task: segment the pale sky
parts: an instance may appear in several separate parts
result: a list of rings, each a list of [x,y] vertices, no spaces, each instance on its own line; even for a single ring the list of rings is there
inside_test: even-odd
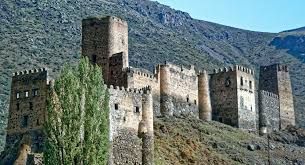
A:
[[[156,0],[159,2],[167,5],[175,9],[187,12],[194,18],[217,23],[234,27],[250,30],[256,31],[271,32],[278,32],[297,28],[305,26],[305,0]]]

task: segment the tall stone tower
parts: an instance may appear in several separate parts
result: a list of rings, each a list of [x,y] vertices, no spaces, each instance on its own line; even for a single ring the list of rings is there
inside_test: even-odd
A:
[[[199,74],[198,77],[198,94],[199,114],[199,118],[206,121],[211,121],[212,119],[212,110],[210,96],[209,85],[209,81],[207,72],[205,70]]]
[[[125,68],[129,66],[128,61],[128,27],[127,22],[119,18],[111,16],[100,18],[87,18],[82,21],[82,55],[88,57],[92,63],[94,63],[98,65],[102,68],[103,72],[103,77],[106,83],[109,84],[109,77],[115,74],[122,74],[117,72],[117,70],[121,71],[124,67]],[[110,61],[114,54],[116,59],[120,59],[118,66],[110,65]],[[117,56],[121,56],[120,58]]]
[[[218,70],[214,70],[214,72],[211,76],[210,82],[212,109],[213,110],[212,115],[213,120],[219,121],[226,124],[240,128],[250,130],[256,130],[256,121],[255,86],[254,71],[250,69],[240,66],[236,66],[229,69],[227,68]]]
[[[10,99],[9,112],[7,131],[6,145],[6,149],[18,146],[23,145],[29,146],[31,151],[35,153],[39,153],[43,151],[43,131],[42,131],[44,120],[45,122],[46,103],[48,88],[48,75],[46,69],[38,69],[19,72],[14,73],[12,79]]]
[[[274,64],[275,65],[265,66],[261,66],[260,69],[260,81],[259,86],[260,90],[262,90],[270,92],[275,94],[279,96],[280,108],[280,128],[283,129],[287,127],[289,125],[295,125],[295,121],[294,106],[292,91],[291,82],[288,68],[286,65]]]

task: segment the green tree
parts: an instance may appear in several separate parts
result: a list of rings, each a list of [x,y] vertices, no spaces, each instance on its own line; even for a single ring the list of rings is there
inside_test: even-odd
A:
[[[94,66],[90,64],[87,58],[83,58],[77,67],[65,67],[62,71],[59,77],[50,88],[47,107],[47,119],[45,125],[46,140],[45,145],[44,159],[46,165],[60,164],[63,165],[70,164],[97,165],[106,164],[108,156],[109,134],[109,112],[108,103],[109,99],[107,89],[104,85],[101,70],[98,66]]]

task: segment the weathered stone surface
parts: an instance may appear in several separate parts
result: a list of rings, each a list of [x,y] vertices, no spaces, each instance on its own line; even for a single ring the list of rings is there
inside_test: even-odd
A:
[[[280,127],[280,116],[279,99],[277,95],[266,91],[259,91],[259,126],[261,130],[265,128],[268,130],[266,131],[278,131]]]
[[[236,67],[228,69],[228,68],[217,70],[211,75],[210,82],[212,109],[213,110],[212,114],[213,120],[219,121],[226,124],[240,128],[251,130],[256,130],[256,118],[255,89],[255,85],[254,72],[250,69],[239,66],[234,66]]]
[[[295,125],[294,103],[293,99],[291,83],[288,67],[284,65],[274,64],[275,65],[265,66],[261,66],[260,69],[260,81],[259,86],[260,90],[264,90],[275,94],[279,96],[280,112],[280,128],[283,129],[290,125]]]

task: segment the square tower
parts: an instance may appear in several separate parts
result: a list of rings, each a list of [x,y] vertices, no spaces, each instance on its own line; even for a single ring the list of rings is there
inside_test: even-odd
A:
[[[244,67],[238,66],[233,67],[229,69],[227,68],[216,70],[211,74],[210,83],[211,98],[212,108],[212,119],[236,127],[249,130],[256,130],[256,115],[255,92],[255,86],[254,71],[250,69]]]
[[[87,18],[82,21],[82,55],[88,57],[91,62],[97,64],[102,68],[103,72],[103,77],[106,83],[109,84],[110,71],[109,67],[110,59],[113,55],[120,53],[123,54],[121,64],[117,66],[123,67],[119,69],[125,68],[129,66],[128,61],[128,26],[127,22],[119,18],[111,16],[100,18]]]
[[[290,77],[288,68],[286,65],[274,64],[275,65],[265,66],[261,66],[260,69],[260,79],[259,86],[260,90],[262,90],[270,92],[275,94],[279,96],[280,114],[280,127],[281,129],[285,129],[288,125],[295,125],[295,121],[294,106],[292,90]]]
[[[38,153],[43,151],[43,131],[42,131],[44,120],[45,122],[46,105],[48,85],[48,75],[46,69],[38,69],[14,73],[12,79],[10,99],[9,112],[6,143],[6,148],[10,148],[15,146],[19,143],[25,143],[31,147],[32,152]]]

